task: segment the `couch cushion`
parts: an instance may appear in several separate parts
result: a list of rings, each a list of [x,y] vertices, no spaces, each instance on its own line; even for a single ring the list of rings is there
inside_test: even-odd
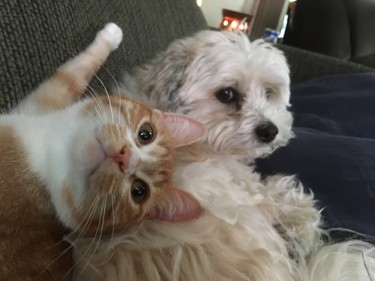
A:
[[[345,2],[342,0],[298,0],[293,20],[289,22],[285,36],[284,43],[290,45],[320,53],[325,54],[343,59],[349,59],[352,55],[350,32],[351,27],[348,18]]]
[[[297,175],[307,188],[312,190],[317,198],[319,207],[324,208],[323,214],[328,227],[337,226],[347,228],[375,236],[375,222],[373,216],[375,212],[375,112],[375,73],[369,74],[356,74],[328,76],[312,80],[299,84],[292,88],[292,109],[295,119],[294,130],[297,136],[289,145],[276,151],[271,157],[257,161],[258,168],[263,174],[284,173]]]
[[[375,0],[344,0],[347,7],[347,11],[349,18],[352,55],[351,54],[352,59],[363,57],[371,55],[375,56],[375,36],[373,36],[375,28]]]
[[[207,27],[201,11],[196,4],[196,0],[160,0],[156,1],[138,0],[96,0],[74,1],[59,1],[9,0],[1,4],[0,15],[0,86],[0,109],[8,108],[29,92],[54,71],[61,64],[82,50],[93,40],[96,33],[108,22],[115,22],[123,29],[124,39],[119,48],[109,59],[106,65],[108,69],[115,77],[119,77],[124,70],[142,62],[154,56],[156,52],[166,48],[169,43],[176,38],[189,35]],[[107,85],[115,84],[109,74],[103,69],[101,77]]]
[[[364,65],[370,67],[375,68],[375,52],[374,54],[366,56],[353,58],[352,61],[356,63]]]
[[[277,44],[276,46],[284,52],[288,60],[291,72],[291,79],[292,85],[303,81],[322,76],[327,75],[349,73],[374,72],[374,68],[368,67],[367,66],[325,55],[283,44]]]

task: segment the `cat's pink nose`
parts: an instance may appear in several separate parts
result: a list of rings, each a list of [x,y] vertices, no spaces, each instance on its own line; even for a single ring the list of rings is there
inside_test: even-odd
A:
[[[119,152],[115,154],[110,157],[115,163],[118,163],[120,168],[123,172],[128,168],[131,156],[131,152],[129,148],[125,147],[123,147],[120,152]]]

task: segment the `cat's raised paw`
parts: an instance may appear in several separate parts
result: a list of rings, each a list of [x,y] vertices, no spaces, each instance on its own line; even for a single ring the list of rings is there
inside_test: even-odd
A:
[[[122,40],[123,34],[121,29],[117,24],[113,23],[107,23],[104,28],[100,31],[98,35],[101,36],[105,37],[105,38],[111,45],[111,49],[113,50],[117,49]]]

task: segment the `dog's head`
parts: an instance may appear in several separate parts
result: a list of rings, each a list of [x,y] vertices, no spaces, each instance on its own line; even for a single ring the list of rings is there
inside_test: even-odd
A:
[[[178,40],[172,43],[167,50],[150,63],[139,68],[136,73],[139,90],[147,95],[148,101],[154,106],[166,111],[172,111],[189,115],[205,124],[208,129],[206,143],[214,152],[229,154],[250,160],[267,155],[277,148],[286,144],[291,137],[292,116],[288,110],[290,94],[289,87],[289,69],[283,53],[271,45],[261,40],[250,42],[247,37],[239,33],[229,32],[203,31],[189,38]]]

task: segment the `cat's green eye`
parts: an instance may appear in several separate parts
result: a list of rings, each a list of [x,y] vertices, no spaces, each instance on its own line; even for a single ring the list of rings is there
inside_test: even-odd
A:
[[[138,140],[142,145],[146,145],[150,143],[154,140],[155,134],[153,127],[148,123],[144,123],[140,128],[138,132]]]
[[[149,195],[149,186],[143,181],[139,179],[135,179],[137,180],[134,180],[131,186],[131,196],[134,202],[138,204],[142,204],[143,203],[148,199]]]

